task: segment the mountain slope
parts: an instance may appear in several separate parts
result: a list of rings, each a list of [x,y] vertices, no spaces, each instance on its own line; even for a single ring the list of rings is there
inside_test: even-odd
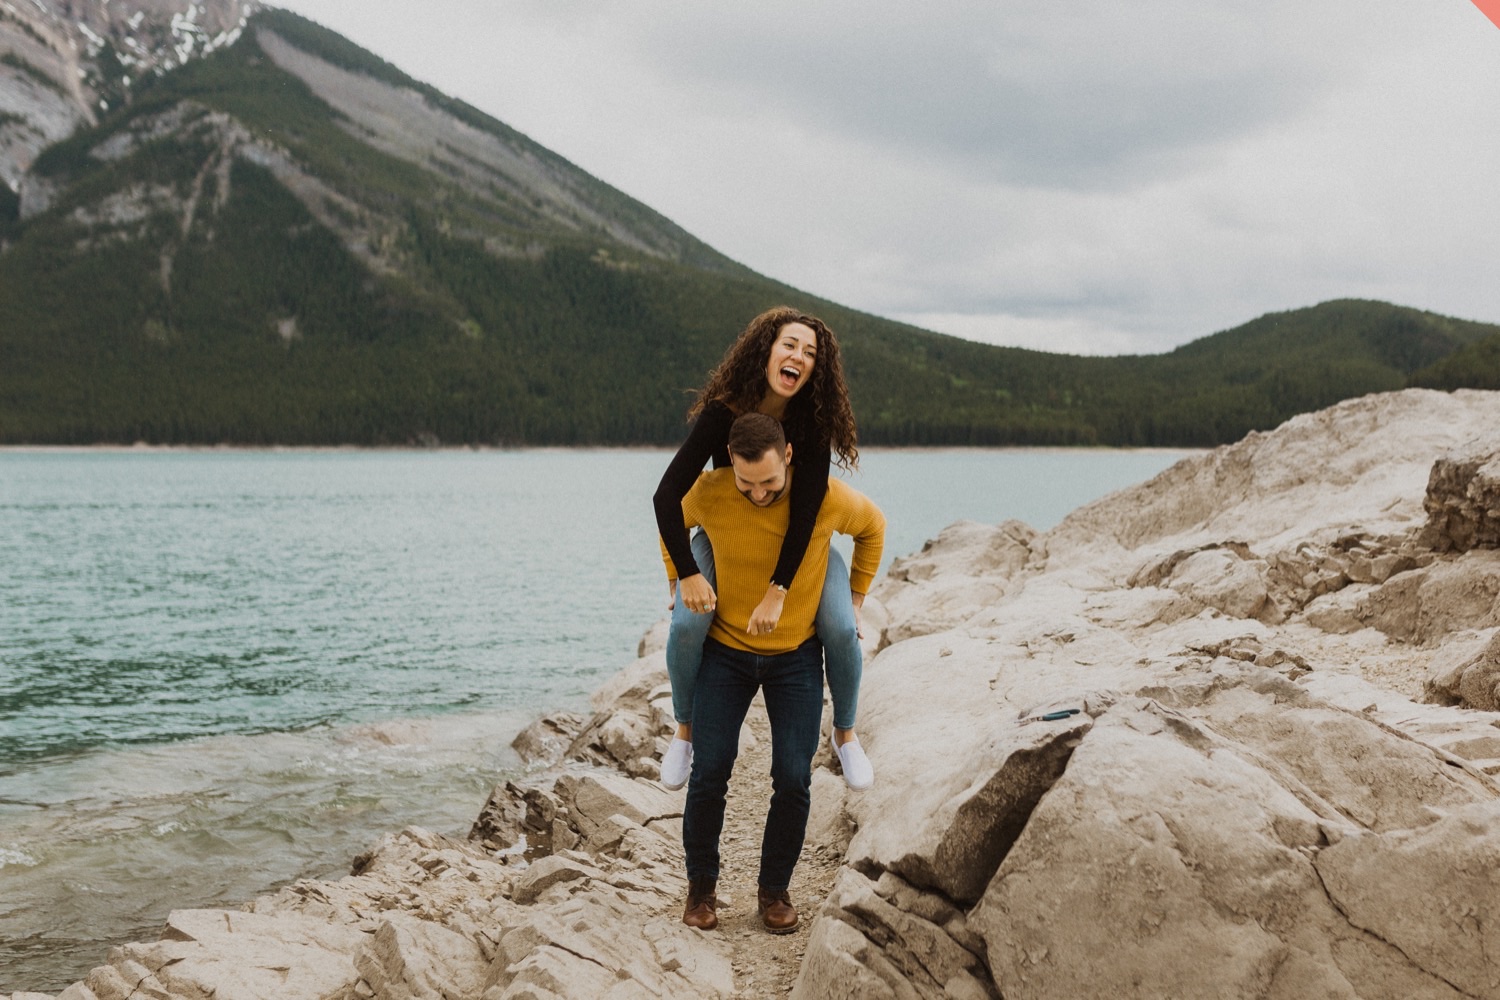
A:
[[[1135,386],[1114,381],[1096,398],[1093,421],[1100,431],[1121,442],[1155,443],[1166,432],[1181,440],[1195,424],[1208,430],[1199,443],[1234,441],[1250,430],[1271,428],[1292,414],[1322,409],[1344,398],[1412,386],[1416,371],[1496,332],[1499,328],[1377,302],[1340,299],[1311,308],[1268,314],[1234,329],[1197,340],[1164,355],[1144,360]],[[1141,408],[1142,393],[1148,386],[1158,403],[1148,409]]]
[[[873,444],[1215,444],[1345,396],[1392,387],[1500,329],[1373,302],[1338,302],[1264,318],[1158,357],[1082,358],[974,344],[861,314],[762,278],[495,119],[430,89],[329,31],[286,12],[261,10],[230,45],[137,84],[127,104],[36,157],[8,214],[0,202],[0,442],[477,443],[665,443],[680,439],[688,397],[747,318],[785,300],[824,316],[840,334],[862,437]]]

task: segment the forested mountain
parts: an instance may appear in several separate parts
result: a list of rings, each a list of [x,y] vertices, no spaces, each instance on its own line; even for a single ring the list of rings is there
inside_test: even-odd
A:
[[[1084,358],[975,344],[861,314],[761,277],[493,118],[425,86],[331,32],[286,12],[264,9],[194,58],[143,74],[99,119],[42,150],[13,188],[0,185],[0,443],[116,442],[589,444],[668,443],[680,439],[689,396],[747,318],[784,301],[824,316],[840,335],[863,441],[902,444],[1214,444],[1351,395],[1421,383],[1443,387],[1500,382],[1500,329],[1376,302],[1342,301],[1264,317],[1160,356]],[[173,0],[112,0],[113,7],[169,4]],[[9,83],[0,73],[0,123]]]

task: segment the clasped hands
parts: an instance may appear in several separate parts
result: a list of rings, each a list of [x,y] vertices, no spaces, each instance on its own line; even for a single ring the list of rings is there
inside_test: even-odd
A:
[[[700,573],[686,579],[679,580],[669,593],[669,610],[673,608],[679,588],[685,608],[693,613],[707,613],[716,610],[717,598],[713,588]],[[769,634],[775,630],[783,609],[786,595],[784,591],[772,585],[752,613],[747,629],[748,634],[755,635]]]
[[[679,587],[686,609],[696,613],[712,612],[718,602],[713,588],[701,573],[680,581],[670,591],[668,609],[672,608]],[[747,633],[753,635],[769,634],[775,630],[784,607],[787,592],[772,584],[752,613],[747,628]],[[863,638],[862,613],[863,594],[853,593],[852,596],[858,637]]]

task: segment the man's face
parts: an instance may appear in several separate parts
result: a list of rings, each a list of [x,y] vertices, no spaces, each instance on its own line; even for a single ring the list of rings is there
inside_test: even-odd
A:
[[[790,444],[784,452],[769,448],[758,460],[750,461],[738,455],[730,455],[736,487],[754,506],[763,507],[771,505],[785,492],[787,485],[787,468],[790,456]]]

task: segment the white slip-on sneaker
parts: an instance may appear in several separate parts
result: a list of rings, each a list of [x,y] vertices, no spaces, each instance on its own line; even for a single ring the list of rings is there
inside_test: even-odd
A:
[[[662,759],[660,782],[667,790],[677,791],[686,785],[690,776],[693,753],[692,742],[674,737]]]
[[[851,790],[861,791],[867,789],[873,785],[875,777],[872,765],[856,738],[836,747],[845,782]]]

